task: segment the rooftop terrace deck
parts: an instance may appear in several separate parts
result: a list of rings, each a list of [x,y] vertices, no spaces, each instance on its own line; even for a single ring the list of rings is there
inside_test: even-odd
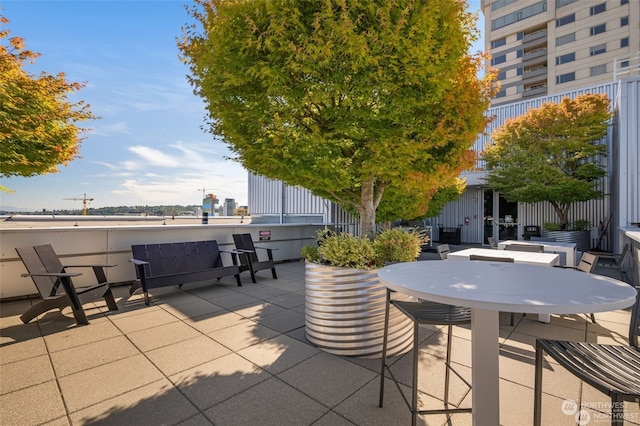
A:
[[[277,281],[265,270],[257,274],[257,285],[243,276],[244,286],[237,287],[232,277],[222,279],[223,285],[195,285],[153,291],[152,306],[146,307],[140,294],[128,299],[128,287],[114,287],[120,310],[109,313],[102,304],[86,310],[91,325],[76,327],[70,312],[51,312],[24,326],[18,317],[31,301],[23,300],[0,304],[0,421],[1,425],[69,424],[160,425],[394,425],[410,423],[410,415],[394,385],[387,384],[384,409],[377,406],[379,361],[335,356],[314,348],[304,338],[304,264],[300,262],[279,263]],[[501,420],[504,425],[529,425],[533,417],[534,341],[538,337],[625,344],[629,319],[629,310],[596,314],[597,324],[592,324],[584,315],[552,316],[550,325],[537,322],[535,318],[518,316],[516,326],[509,326],[509,313],[501,314]],[[543,425],[575,425],[575,417],[563,414],[560,406],[565,399],[579,401],[591,414],[591,424],[606,424],[609,399],[548,361],[544,375]],[[436,406],[442,398],[444,340],[440,328],[423,326],[421,352],[421,372],[421,401],[428,406]],[[465,376],[470,377],[470,328],[454,327],[453,359]],[[402,383],[410,383],[410,354],[392,360]],[[640,406],[634,404],[624,407],[629,424],[640,424]],[[450,423],[456,425],[471,424],[471,414],[454,414]],[[447,424],[444,416],[420,417],[419,424]],[[452,396],[462,395],[463,382],[452,378]],[[434,259],[435,254],[423,253],[424,260]],[[470,394],[461,403],[470,404]]]

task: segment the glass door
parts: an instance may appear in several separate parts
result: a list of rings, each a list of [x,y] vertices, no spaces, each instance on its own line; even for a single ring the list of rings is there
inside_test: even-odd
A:
[[[483,189],[484,214],[483,243],[488,246],[488,237],[497,236],[497,241],[510,240],[517,240],[518,219],[517,216],[517,203],[513,202],[508,202],[503,196],[491,189]]]
[[[491,189],[484,189],[483,192],[484,225],[483,228],[483,244],[488,245],[488,237],[494,237],[494,191]]]

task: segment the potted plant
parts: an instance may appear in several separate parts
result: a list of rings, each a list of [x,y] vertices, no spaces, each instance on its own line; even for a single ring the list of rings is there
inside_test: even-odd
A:
[[[540,107],[530,109],[523,115],[507,121],[492,134],[493,145],[485,149],[482,156],[488,171],[486,182],[510,201],[529,203],[546,202],[551,204],[557,218],[557,232],[575,232],[580,228],[583,236],[589,231],[590,223],[584,220],[574,221],[572,226],[569,220],[569,214],[574,203],[604,198],[601,180],[606,174],[603,158],[607,155],[607,145],[601,142],[606,135],[611,115],[608,97],[603,94],[585,94],[572,99],[565,97],[558,103],[543,103]],[[589,250],[588,235],[586,247],[581,244],[580,250]],[[569,241],[564,234],[559,240]]]
[[[378,279],[377,268],[389,263],[413,261],[418,257],[425,240],[424,234],[419,232],[408,232],[398,229],[390,229],[379,232],[373,240],[344,233],[338,234],[324,230],[318,231],[317,246],[304,246],[301,253],[305,261],[305,318],[307,339],[316,346],[328,352],[340,355],[375,358],[381,355],[386,297],[386,286]],[[389,326],[390,331],[388,352],[390,356],[411,350],[413,327],[412,322],[392,307]],[[409,296],[395,295],[393,296],[410,300]]]

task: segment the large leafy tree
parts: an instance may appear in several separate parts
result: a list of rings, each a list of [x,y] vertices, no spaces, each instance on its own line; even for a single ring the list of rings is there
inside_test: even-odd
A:
[[[9,37],[10,32],[4,29],[0,34],[0,83],[0,177],[21,176],[25,177],[56,172],[58,165],[65,165],[78,156],[82,135],[87,129],[77,127],[77,122],[95,118],[84,101],[70,102],[67,96],[81,89],[85,85],[67,81],[63,72],[54,76],[43,72],[39,75],[31,74],[22,69],[26,62],[31,62],[40,55],[25,48],[24,40],[19,37]],[[5,24],[9,21],[0,15],[0,23]],[[5,187],[0,186],[0,190],[9,191]]]
[[[256,173],[309,189],[315,194],[356,210],[360,216],[362,234],[372,236],[376,221],[376,211],[381,204],[386,206],[386,221],[395,202],[420,203],[401,210],[415,217],[426,214],[429,200],[440,187],[452,187],[461,170],[473,166],[475,158],[470,149],[477,135],[488,123],[483,113],[489,105],[494,73],[481,79],[477,77],[483,59],[482,55],[469,56],[468,50],[476,35],[475,16],[466,12],[465,0],[196,0],[190,12],[199,24],[184,29],[183,39],[179,43],[183,59],[190,67],[190,82],[207,104],[209,132],[222,138],[246,168]]]
[[[572,203],[602,198],[604,194],[597,181],[606,174],[602,159],[607,153],[607,146],[600,141],[606,136],[611,115],[608,97],[603,94],[584,94],[573,99],[565,97],[558,103],[544,103],[538,108],[530,109],[523,115],[507,121],[492,134],[493,145],[486,148],[483,155],[488,172],[487,183],[502,194],[510,201],[533,203],[546,201],[552,205],[562,229],[567,229],[569,211]]]

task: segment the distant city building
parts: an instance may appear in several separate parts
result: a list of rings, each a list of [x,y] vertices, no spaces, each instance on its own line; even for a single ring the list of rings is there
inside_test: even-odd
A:
[[[569,0],[518,1],[514,0],[482,0],[482,10],[485,17],[485,49],[491,53],[491,65],[499,70],[500,91],[492,102],[493,106],[610,82],[637,75],[640,67],[640,0],[593,0],[589,1]]]
[[[215,216],[217,212],[217,208],[216,206],[219,202],[215,194],[207,194],[205,198],[203,199],[203,203],[202,207],[203,211],[204,212],[208,213],[209,216]]]
[[[249,212],[248,211],[248,206],[240,206],[235,209],[234,210],[234,216],[248,216]]]
[[[221,215],[224,216],[232,216],[234,215],[234,211],[237,207],[237,204],[234,198],[225,198],[221,210]]]

